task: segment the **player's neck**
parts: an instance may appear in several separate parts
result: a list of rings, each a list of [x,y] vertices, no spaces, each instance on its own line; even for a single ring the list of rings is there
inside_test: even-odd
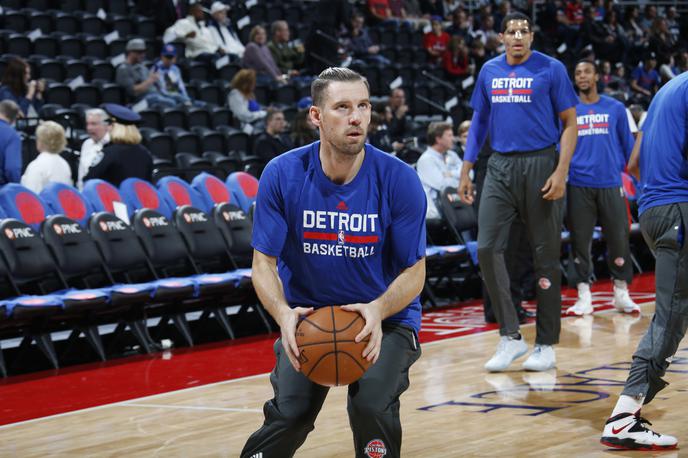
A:
[[[528,50],[527,53],[522,56],[517,56],[519,57],[512,56],[507,53],[506,56],[507,63],[512,66],[522,64],[527,61],[532,54],[532,50]]]
[[[587,93],[587,94],[581,90],[579,95],[580,99],[583,104],[592,104],[596,103],[600,100],[600,96],[596,90],[592,90]]]
[[[365,155],[365,148],[363,148],[359,154],[344,154],[335,150],[331,145],[321,141],[319,156],[323,172],[334,184],[343,185],[350,183],[356,176],[362,165]]]

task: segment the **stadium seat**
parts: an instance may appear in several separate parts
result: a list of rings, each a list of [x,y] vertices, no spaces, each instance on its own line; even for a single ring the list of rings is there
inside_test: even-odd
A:
[[[232,113],[230,109],[225,107],[213,107],[211,113],[211,124],[212,128],[217,129],[221,126],[232,126],[233,122],[233,117]]]
[[[238,207],[230,203],[217,204],[212,213],[213,219],[227,245],[235,263],[240,267],[249,268],[252,263],[253,248],[251,244],[252,230],[252,224],[247,214]]]
[[[95,85],[86,83],[75,88],[72,92],[73,99],[73,103],[77,103],[84,104],[89,106],[96,107],[100,105],[101,101],[101,93],[100,88]]]
[[[199,193],[205,205],[200,209],[211,215],[214,206],[224,203],[231,203],[236,205],[237,201],[235,197],[230,192],[224,182],[219,179],[215,176],[204,172],[196,176],[191,183],[191,187]]]
[[[90,204],[94,211],[99,212],[105,212],[114,213],[113,202],[119,202],[124,203],[124,200],[117,188],[111,184],[101,179],[93,179],[85,181],[82,194]]]
[[[46,88],[44,97],[46,103],[56,104],[65,107],[69,107],[72,103],[71,99],[72,95],[70,87],[68,85],[60,83],[49,83]]]
[[[91,60],[90,63],[90,73],[92,79],[100,79],[105,80],[114,81],[115,77],[115,70],[111,63],[106,61],[98,60]],[[89,51],[89,40],[86,43],[86,50]],[[105,53],[99,53],[95,55],[102,56],[107,55]],[[86,54],[91,55],[90,52]]]
[[[196,156],[200,156],[202,153],[199,137],[194,133],[177,127],[166,127],[165,131],[170,134],[174,142],[176,151],[177,153],[184,152],[189,153]]]
[[[27,56],[31,54],[33,48],[31,40],[25,35],[21,34],[10,34],[5,43],[5,51],[7,54],[11,54],[19,56]],[[5,21],[7,18],[5,16]]]
[[[9,183],[4,185],[0,189],[0,204],[8,218],[14,218],[30,226],[37,231],[41,224],[50,213],[48,207],[38,195],[24,186],[14,183]]]
[[[204,127],[192,127],[192,132],[196,133],[201,144],[201,152],[210,151],[215,151],[222,152],[226,151],[226,137],[221,132],[208,129]]]
[[[34,11],[27,15],[28,23],[28,30],[40,30],[44,35],[52,33],[54,31],[54,27],[53,18],[50,14],[38,11]]]
[[[187,129],[186,115],[186,111],[182,108],[173,107],[175,108],[166,108],[161,111],[161,125],[166,129],[169,127],[178,127],[183,129]]]
[[[56,12],[53,19],[54,23],[54,30],[68,35],[72,35],[77,34],[80,30],[80,26],[79,21],[76,16],[70,13],[59,11],[61,12]]]
[[[237,204],[243,211],[247,213],[252,203],[255,202],[258,189],[258,180],[250,174],[243,172],[234,172],[228,176],[226,183],[229,190],[236,198]]]
[[[65,79],[65,70],[64,65],[60,62],[56,60],[49,59],[45,59],[38,65],[38,74],[37,76],[43,79],[58,81],[61,81]]]
[[[24,13],[17,11],[8,11],[4,13],[2,20],[4,28],[17,32],[23,32],[28,30],[28,21],[26,16]]]
[[[60,45],[60,55],[62,55],[78,59],[82,58],[84,51],[84,47],[82,39],[78,37],[74,36],[64,36],[59,39]]]
[[[203,200],[196,190],[193,189],[186,181],[174,176],[162,177],[157,183],[157,186],[160,194],[166,202],[169,209],[169,218],[172,218],[172,212],[177,208],[184,205],[189,205],[196,208],[204,208],[205,205]]]
[[[81,24],[81,30],[83,33],[95,36],[102,36],[107,32],[105,22],[101,18],[96,15],[92,14],[84,14],[81,18],[80,22]],[[92,0],[88,0],[86,3],[90,5],[95,2]]]
[[[53,182],[48,184],[39,195],[47,205],[51,214],[58,215],[63,215],[78,222],[83,227],[87,227],[87,223],[92,211],[91,206],[76,188],[62,183]]]
[[[114,83],[99,83],[98,86],[100,87],[101,95],[101,99],[102,103],[110,103],[123,104],[126,102],[126,98],[124,90],[122,87]]]
[[[226,179],[227,176],[233,172],[241,170],[241,161],[236,155],[228,156],[216,151],[205,151],[202,156],[210,161],[213,167],[222,178]]]
[[[185,111],[187,111],[186,116],[187,124],[190,129],[197,127],[209,128],[212,124],[211,119],[211,112],[207,108],[197,107],[190,107]]]
[[[120,185],[120,193],[127,205],[130,218],[134,215],[135,211],[146,208],[154,210],[164,215],[170,213],[170,209],[168,208],[167,204],[160,196],[157,189],[150,183],[144,180],[137,178],[127,178]]]
[[[33,53],[39,55],[45,56],[51,58],[58,55],[60,47],[58,39],[54,37],[50,36],[42,36],[36,38],[33,43]]]
[[[113,31],[117,31],[120,37],[127,37],[135,34],[135,25],[134,20],[130,18],[125,16],[117,15],[112,17],[111,23]]]

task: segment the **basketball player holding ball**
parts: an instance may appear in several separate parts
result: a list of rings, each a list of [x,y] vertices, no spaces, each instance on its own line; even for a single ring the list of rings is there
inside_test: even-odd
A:
[[[241,454],[245,458],[290,457],[305,442],[328,392],[328,388],[312,382],[301,373],[295,334],[298,321],[324,305],[342,305],[343,309],[360,313],[366,324],[355,341],[369,340],[362,355],[373,364],[359,380],[348,386],[347,408],[357,457],[399,457],[402,435],[399,414],[399,396],[409,387],[408,370],[421,354],[417,337],[421,316],[419,297],[425,279],[425,224],[426,200],[420,181],[413,169],[396,158],[365,143],[371,112],[368,83],[360,74],[345,68],[327,68],[310,85],[313,104],[308,115],[320,131],[320,141],[280,155],[267,165],[261,177],[255,210],[253,236],[253,283],[259,299],[281,328],[281,337],[275,344],[276,364],[270,376],[275,396],[264,405],[265,420],[261,428],[250,436]]]

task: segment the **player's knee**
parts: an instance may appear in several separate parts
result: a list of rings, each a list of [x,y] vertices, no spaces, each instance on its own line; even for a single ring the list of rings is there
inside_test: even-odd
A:
[[[480,264],[484,264],[486,262],[490,262],[496,257],[505,251],[496,249],[494,245],[486,245],[484,246],[480,246],[477,251]]]
[[[311,409],[306,405],[287,409],[280,412],[280,417],[279,419],[283,428],[288,430],[295,434],[300,433],[306,434],[314,429],[314,422],[317,415],[317,409]]]
[[[370,395],[361,395],[360,394],[350,399],[348,409],[351,415],[367,418],[378,418],[389,413],[390,403],[384,396],[375,395],[371,393]]]

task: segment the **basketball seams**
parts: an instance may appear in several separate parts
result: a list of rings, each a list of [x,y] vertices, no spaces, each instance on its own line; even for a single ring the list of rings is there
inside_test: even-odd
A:
[[[333,321],[332,329],[326,329],[320,326],[316,323],[312,321],[307,317],[302,320],[299,324],[300,327],[303,322],[308,323],[318,330],[327,333],[339,332],[343,332],[349,329],[353,325],[358,321],[356,320],[362,319],[361,315],[355,312],[357,316],[349,323],[344,327],[340,329],[335,329],[334,314],[333,308],[336,306],[330,306],[332,311]]]
[[[300,348],[312,346],[317,345],[330,344],[333,342],[328,340],[329,341],[323,341],[304,343],[299,345]],[[345,339],[347,340],[338,340],[339,343],[356,343],[354,339],[348,340],[350,339]],[[368,343],[371,339],[367,338],[358,343],[362,344],[363,343]],[[342,350],[337,350],[340,351]]]
[[[335,381],[336,385],[339,385],[339,363],[337,355],[338,351],[337,333],[336,326],[334,307],[330,307],[330,315],[332,322],[332,334],[335,358]]]

